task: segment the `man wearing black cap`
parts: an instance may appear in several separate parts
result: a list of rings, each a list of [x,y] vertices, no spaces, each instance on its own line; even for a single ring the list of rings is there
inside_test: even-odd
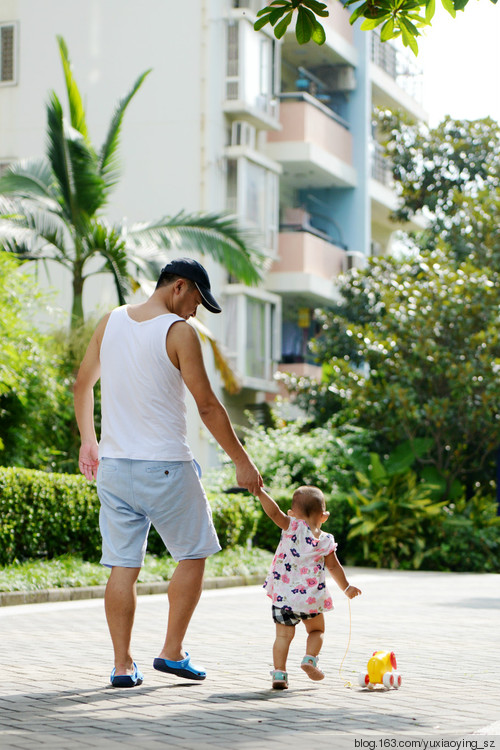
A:
[[[101,506],[100,523],[103,545],[102,564],[111,568],[105,598],[105,609],[116,660],[110,679],[113,687],[133,687],[142,683],[143,677],[131,655],[130,645],[136,602],[135,586],[144,558],[150,524],[154,524],[172,557],[179,562],[168,588],[169,611],[166,641],[153,665],[156,670],[199,681],[206,677],[204,670],[194,665],[183,647],[183,639],[200,595],[206,557],[220,550],[209,506],[199,478],[200,472],[187,442],[185,385],[194,397],[201,419],[235,464],[238,485],[257,495],[263,480],[234,432],[225,409],[212,390],[205,368],[198,336],[187,320],[195,316],[199,304],[215,314],[222,311],[211,291],[209,277],[202,264],[184,257],[168,263],[161,271],[155,291],[146,302],[117,308],[99,322],[81,365],[74,387],[75,413],[81,436],[79,468],[89,481],[95,477]],[[98,444],[94,428],[93,387],[101,378],[101,437]]]

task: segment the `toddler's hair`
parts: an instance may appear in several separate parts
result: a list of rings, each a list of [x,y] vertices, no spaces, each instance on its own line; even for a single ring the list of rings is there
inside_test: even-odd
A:
[[[311,517],[325,512],[325,502],[323,493],[319,488],[312,486],[301,486],[295,490],[292,499],[292,509],[299,509],[307,517]]]

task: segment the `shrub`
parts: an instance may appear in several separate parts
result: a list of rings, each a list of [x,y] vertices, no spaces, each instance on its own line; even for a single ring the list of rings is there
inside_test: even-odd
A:
[[[443,513],[444,502],[433,502],[432,493],[433,488],[419,479],[416,473],[410,468],[418,456],[424,455],[429,450],[429,440],[418,440],[403,443],[384,461],[375,453],[370,453],[370,463],[366,473],[356,472],[356,485],[347,497],[353,512],[348,538],[351,543],[349,547],[350,562],[367,564],[379,567],[419,569],[427,555],[431,553],[429,543],[436,544],[432,537],[432,530]]]
[[[0,563],[5,564],[24,559],[44,557],[48,558],[67,553],[80,554],[89,561],[99,559],[100,537],[98,522],[99,505],[94,485],[88,483],[83,476],[58,474],[19,468],[0,468]]]
[[[96,561],[100,558],[101,542],[99,527],[99,504],[95,484],[88,483],[84,476],[52,473],[15,467],[5,468],[0,467],[0,565],[6,565],[18,560],[41,558],[51,558],[65,554],[76,554],[89,561]],[[225,495],[221,493],[209,493],[208,498],[212,508],[214,524],[223,548],[245,545],[254,535],[258,518],[262,512],[256,499],[248,495]],[[147,551],[164,555],[165,549],[159,536],[152,529]]]
[[[444,508],[445,513],[434,532],[438,543],[431,554],[424,561],[424,569],[433,569],[463,572],[492,572],[497,573],[500,569],[500,516],[496,514],[498,510],[496,498],[492,495],[479,491],[467,500],[464,495],[455,502]]]

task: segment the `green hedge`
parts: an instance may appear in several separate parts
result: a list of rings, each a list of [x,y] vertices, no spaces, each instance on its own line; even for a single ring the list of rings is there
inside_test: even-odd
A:
[[[67,553],[78,555],[89,561],[99,560],[101,545],[99,526],[99,505],[95,484],[88,483],[84,476],[52,473],[13,467],[6,468],[0,467],[0,565],[6,565],[18,560],[55,557]],[[243,545],[254,536],[258,519],[262,512],[258,501],[247,495],[230,495],[207,493],[213,512],[214,524],[223,548]],[[157,554],[164,554],[165,548],[158,535],[152,529],[147,551]]]

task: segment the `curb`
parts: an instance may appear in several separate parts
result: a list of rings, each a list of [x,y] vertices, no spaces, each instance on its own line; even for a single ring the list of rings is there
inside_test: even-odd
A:
[[[48,603],[99,598],[104,598],[106,585],[84,587],[44,589],[35,591],[0,592],[0,607],[9,606],[16,606],[24,604]],[[253,574],[249,576],[227,576],[208,578],[203,581],[203,589],[213,589],[252,585],[263,583],[266,573],[261,574]],[[137,595],[152,595],[165,593],[168,589],[169,581],[137,583]]]

